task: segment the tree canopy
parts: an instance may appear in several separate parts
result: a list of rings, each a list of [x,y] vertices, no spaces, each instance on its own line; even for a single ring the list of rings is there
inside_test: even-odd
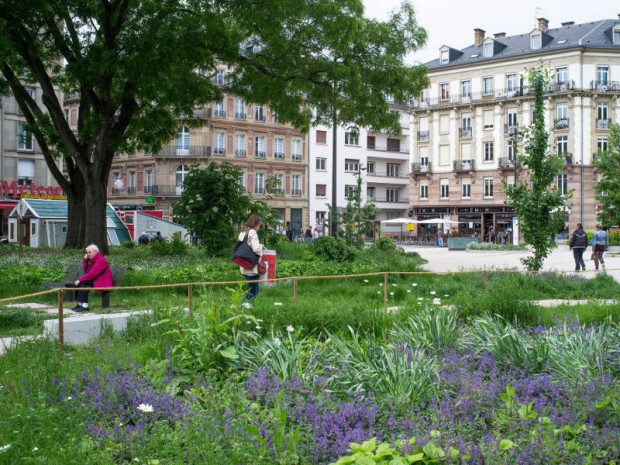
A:
[[[220,99],[223,91],[235,94],[257,104],[269,105],[278,115],[279,120],[306,130],[323,115],[338,114],[338,120],[399,133],[398,115],[387,106],[386,95],[404,103],[417,95],[428,84],[425,67],[404,65],[404,57],[424,43],[427,33],[417,25],[412,5],[406,2],[385,22],[364,18],[362,0],[2,0],[0,11],[0,92],[13,93],[55,179],[67,194],[69,205],[68,247],[81,247],[89,243],[105,244],[105,201],[110,168],[114,154],[142,149],[155,150],[174,137],[181,118],[185,124],[200,124],[192,118],[194,107]],[[77,130],[74,134],[64,116],[63,105],[57,90],[80,95]],[[41,87],[45,111],[38,107],[26,88],[35,83]],[[213,80],[219,65],[227,66],[230,72],[222,85]],[[66,172],[61,171],[55,162],[64,157]]]
[[[620,127],[617,123],[612,125],[608,143],[608,149],[598,153],[594,164],[598,171],[600,176],[599,183],[595,186],[596,198],[602,207],[600,211],[600,220],[604,227],[620,226]]]

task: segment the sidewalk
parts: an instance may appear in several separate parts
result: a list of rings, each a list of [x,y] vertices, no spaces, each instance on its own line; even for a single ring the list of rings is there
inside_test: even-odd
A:
[[[418,252],[428,263],[422,266],[424,270],[436,272],[443,272],[488,269],[512,269],[522,271],[527,270],[519,259],[532,255],[531,251],[504,251],[500,250],[486,251],[465,251],[449,250],[445,247],[429,247],[401,246],[406,252]],[[566,245],[560,245],[544,260],[542,271],[550,271],[563,273],[576,274],[574,270],[575,265],[572,253]],[[614,247],[605,254],[606,272],[620,282],[620,249]],[[589,260],[591,249],[589,246],[584,255],[587,270],[578,274],[587,278],[595,277],[594,261]]]

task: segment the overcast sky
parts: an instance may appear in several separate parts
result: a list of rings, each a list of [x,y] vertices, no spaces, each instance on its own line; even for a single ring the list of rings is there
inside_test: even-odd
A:
[[[549,28],[560,27],[562,22],[573,21],[577,24],[604,19],[617,19],[620,12],[620,2],[595,0],[524,0],[508,2],[500,2],[496,0],[470,0],[466,1],[448,0],[413,0],[418,24],[425,28],[428,34],[427,46],[406,60],[413,62],[418,61],[423,63],[438,58],[440,46],[447,45],[459,50],[473,44],[473,29],[478,28],[485,30],[487,37],[499,32],[505,32],[508,36],[529,33],[536,25],[536,17],[545,17],[549,22]],[[399,7],[402,0],[363,0],[366,8],[366,16],[379,19],[386,19],[390,11]]]

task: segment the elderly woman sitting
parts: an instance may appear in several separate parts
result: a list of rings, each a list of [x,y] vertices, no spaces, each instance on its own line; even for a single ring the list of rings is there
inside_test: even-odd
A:
[[[92,244],[86,247],[82,265],[85,274],[75,281],[75,286],[81,288],[105,288],[113,286],[113,276],[109,264],[96,245]],[[88,301],[88,291],[83,289],[77,291],[77,305],[71,309],[75,312],[83,312],[88,311],[89,306]]]

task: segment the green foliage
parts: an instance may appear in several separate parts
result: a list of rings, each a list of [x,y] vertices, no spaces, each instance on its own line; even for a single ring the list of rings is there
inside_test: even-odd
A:
[[[459,325],[459,312],[455,310],[443,307],[437,308],[427,307],[411,316],[405,323],[396,323],[392,332],[392,336],[395,341],[407,344],[413,347],[419,347],[429,351],[431,353],[441,353],[445,350],[455,348],[457,342],[460,338]]]
[[[350,246],[342,239],[336,239],[331,236],[322,236],[313,242],[314,250],[317,256],[322,259],[337,262],[351,261],[355,258],[356,254],[355,248]]]
[[[339,236],[343,238],[348,245],[360,248],[364,247],[364,238],[370,234],[378,230],[375,224],[376,206],[371,201],[363,202],[362,195],[362,187],[363,183],[360,175],[358,175],[356,187],[348,198],[347,205],[340,213],[340,226],[341,230]]]
[[[525,145],[525,151],[518,154],[518,160],[528,171],[529,180],[516,177],[515,184],[506,186],[507,204],[512,207],[519,218],[519,228],[526,242],[534,248],[534,255],[521,260],[528,270],[539,271],[553,244],[552,236],[564,227],[564,215],[552,215],[553,210],[562,206],[565,200],[560,190],[554,186],[554,180],[562,168],[562,158],[557,154],[549,153],[549,136],[545,128],[545,114],[544,91],[548,86],[548,70],[532,68],[528,74],[530,87],[534,90],[534,124],[523,131],[519,138],[520,145]]]
[[[189,250],[189,245],[176,235],[170,240],[165,239],[161,240],[153,240],[148,243],[149,252],[155,256],[186,256]]]
[[[600,220],[604,227],[620,226],[620,184],[618,181],[620,178],[620,125],[617,123],[612,124],[608,140],[608,150],[604,152],[599,152],[596,157],[593,163],[599,173],[600,178],[598,182],[595,186],[595,193],[597,201],[603,206],[600,212]]]

